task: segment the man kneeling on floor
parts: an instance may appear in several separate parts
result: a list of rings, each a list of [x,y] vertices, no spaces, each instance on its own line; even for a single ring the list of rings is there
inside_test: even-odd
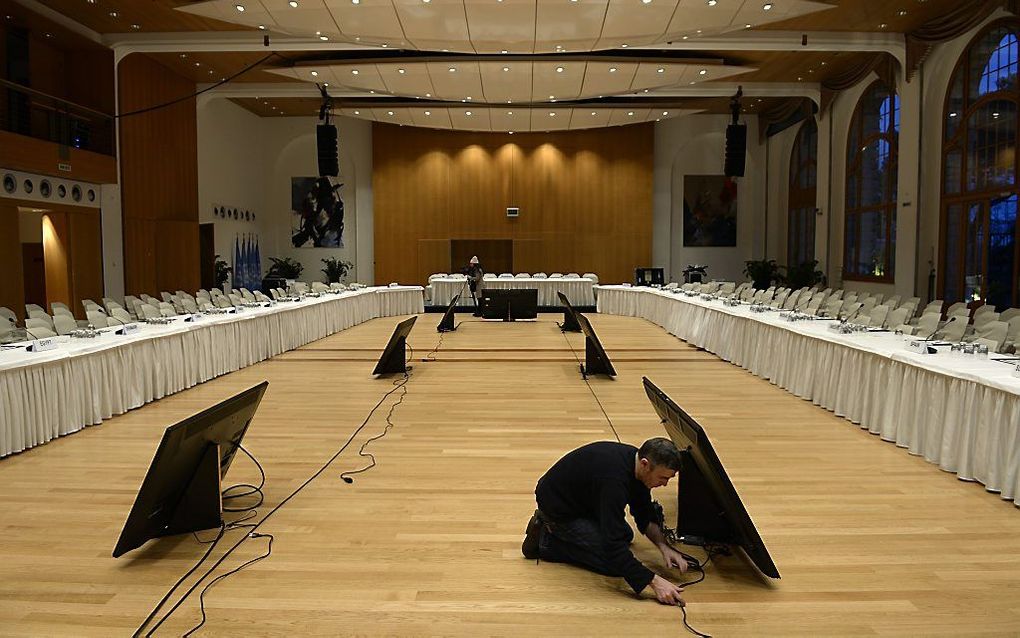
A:
[[[606,576],[622,576],[638,595],[650,585],[660,604],[683,604],[681,596],[682,588],[654,573],[634,557],[630,549],[633,533],[625,518],[624,508],[628,505],[638,528],[661,552],[666,566],[686,572],[688,565],[680,553],[667,544],[661,526],[661,510],[652,502],[650,489],[666,485],[681,467],[680,451],[669,439],[659,437],[645,441],[640,449],[617,442],[596,442],[578,448],[557,461],[538,482],[536,489],[537,510],[528,524],[522,550],[526,558],[571,563]]]

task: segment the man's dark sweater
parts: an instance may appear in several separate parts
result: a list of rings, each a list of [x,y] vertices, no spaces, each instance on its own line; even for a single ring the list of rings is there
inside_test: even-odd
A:
[[[599,525],[604,541],[605,559],[614,572],[624,577],[636,593],[642,591],[653,579],[654,573],[634,557],[628,546],[633,535],[624,515],[624,508],[628,505],[639,530],[643,533],[655,516],[649,489],[635,475],[636,447],[614,442],[595,442],[574,450],[556,462],[539,481],[536,488],[537,504],[542,513],[553,521],[562,523],[579,518],[592,520]]]

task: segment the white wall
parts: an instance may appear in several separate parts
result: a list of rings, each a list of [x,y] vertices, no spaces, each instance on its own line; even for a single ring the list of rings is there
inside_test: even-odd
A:
[[[801,122],[767,139],[766,150],[768,170],[767,201],[767,223],[768,241],[767,258],[776,260],[779,264],[787,265],[788,242],[789,187],[791,154],[798,134],[805,122]]]
[[[345,205],[344,249],[294,248],[291,242],[291,177],[312,177],[318,174],[315,126],[317,118],[260,118],[224,98],[203,100],[198,105],[200,222],[216,224],[216,251],[232,264],[234,242],[239,233],[259,234],[263,274],[268,272],[271,257],[292,257],[304,265],[302,280],[324,280],[321,259],[332,257],[354,262],[355,266],[347,280],[374,283],[371,186],[372,160],[371,122],[342,118],[335,119],[339,135],[340,179],[345,185],[341,191]],[[217,204],[256,212],[256,222],[247,222],[221,219],[214,216],[213,209]]]
[[[757,117],[746,117],[748,145],[744,178],[738,178],[737,247],[683,247],[683,184],[685,175],[723,175],[724,169],[725,130],[730,118],[726,115],[691,115],[655,123],[655,138],[653,188],[653,262],[667,269],[667,279],[682,280],[682,271],[689,264],[706,264],[710,279],[743,281],[744,260],[763,258],[765,251],[765,163],[764,146],[758,143]]]

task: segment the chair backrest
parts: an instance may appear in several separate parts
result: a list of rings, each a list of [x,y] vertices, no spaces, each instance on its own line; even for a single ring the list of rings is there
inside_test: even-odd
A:
[[[990,321],[980,328],[975,330],[975,334],[976,338],[994,341],[997,344],[993,350],[997,352],[1001,349],[1006,339],[1009,324],[999,321]]]
[[[572,272],[565,275],[565,278],[574,279],[579,279],[581,278],[580,274],[575,272]]]
[[[594,273],[588,272],[590,273],[583,273],[582,278],[591,280],[597,283],[599,282],[598,276]]]
[[[1016,317],[1020,316],[1020,308],[1009,308],[1000,313],[999,320],[1007,322]]]
[[[448,277],[447,273],[437,273],[430,275],[428,278],[429,283],[430,283],[435,279]]]
[[[967,328],[967,322],[958,320],[947,324],[939,331],[937,336],[948,341],[957,342],[961,341]]]
[[[538,279],[547,279],[548,277],[547,273],[542,272],[538,272],[533,274],[533,278]]]
[[[250,302],[256,299],[253,293],[246,288],[241,288],[240,291],[242,297]]]
[[[79,328],[73,316],[67,314],[61,313],[53,317],[54,324],[56,333],[61,336],[68,335]]]
[[[871,310],[878,305],[878,298],[873,296],[865,299],[861,306],[861,310],[860,314],[866,315],[870,314]]]
[[[790,293],[782,305],[783,310],[789,310],[793,309],[796,305],[802,293],[799,291],[795,291]]]
[[[45,313],[45,309],[38,305],[29,303],[25,305],[26,313],[34,311]]]
[[[34,339],[39,339],[57,336],[57,334],[51,325],[43,320],[34,318],[29,318],[25,320],[25,327],[29,338]]]
[[[989,352],[997,353],[1001,351],[1003,344],[991,339],[979,337],[979,338],[974,339],[974,343],[984,345],[988,348]]]
[[[891,309],[894,309],[898,307],[903,296],[896,294],[898,295],[893,295],[887,298],[882,304],[887,306]]]
[[[61,315],[72,317],[74,316],[72,312],[65,306],[53,306],[53,312],[52,316]]]
[[[136,308],[138,313],[142,319],[151,319],[158,318],[162,316],[158,308],[149,304],[139,303]]]
[[[970,318],[970,311],[965,305],[961,307],[957,306],[954,310],[952,307],[947,314],[947,318],[955,316],[960,318],[955,323],[961,323],[965,324],[969,322]]]
[[[60,302],[51,302],[51,309],[55,314],[58,310],[65,313],[73,315],[73,313],[67,304]]]
[[[1008,340],[1013,342],[1020,341],[1020,316],[1015,316],[1006,321],[1008,325],[1007,336]],[[1000,316],[1000,321],[1002,320]]]
[[[952,304],[946,311],[946,315],[951,316],[955,314],[959,314],[960,310],[967,310],[967,303],[962,301]],[[969,316],[969,311],[967,313]]]
[[[232,305],[236,307],[243,305],[243,300],[240,296],[233,293],[231,293],[226,297]]]
[[[844,302],[842,307],[840,310],[840,316],[845,317],[853,317],[856,319],[863,311],[863,302],[849,302],[851,303]]]
[[[884,323],[892,329],[894,329],[899,326],[906,323],[910,313],[910,309],[908,308],[901,307],[889,312]]]
[[[311,287],[311,291],[320,293],[329,290],[329,287],[325,284],[321,282],[312,282]]]
[[[196,298],[201,299],[211,300],[210,292],[204,289],[199,289],[196,293]]]
[[[178,315],[176,308],[172,304],[165,302],[160,302],[158,306],[161,316],[166,317],[172,317]]]
[[[563,274],[562,273],[554,272],[549,275],[549,278],[562,278]]]
[[[531,275],[528,273],[517,273],[516,275],[515,273],[515,278],[531,278]]]
[[[941,315],[944,302],[944,300],[936,299],[926,305],[923,310],[921,314],[927,314],[935,312]]]
[[[37,310],[29,310],[27,313],[27,318],[37,319],[44,322],[50,329],[55,329],[53,318],[43,311]]]
[[[976,330],[985,325],[991,322],[1000,321],[1000,313],[992,311],[986,311],[980,314],[975,313],[973,320],[973,325]]]
[[[987,303],[980,306],[974,310],[973,317],[976,318],[981,315],[987,313],[996,311],[996,306]]]
[[[12,321],[17,321],[17,316],[13,311],[6,307],[0,307],[0,317],[4,317],[9,319]]]
[[[513,278],[513,274],[511,273],[502,273],[497,277],[500,279],[509,279]]]
[[[181,297],[180,302],[181,308],[185,314],[186,313],[193,314],[199,312],[199,309],[197,303],[194,299],[187,297]]]
[[[114,307],[110,313],[110,318],[115,319],[121,323],[131,323],[133,320],[132,316],[122,307]],[[110,323],[109,319],[107,323]]]
[[[97,329],[109,327],[109,323],[106,315],[103,313],[96,310],[87,310],[86,313],[88,323]]]
[[[876,327],[880,328],[885,326],[890,310],[889,306],[882,304],[884,305],[878,305],[871,309],[868,325],[872,327]]]
[[[173,303],[172,296],[169,292],[163,291],[164,292],[160,292],[160,294],[162,301],[169,303]]]
[[[932,334],[938,326],[941,321],[941,315],[934,312],[930,312],[921,316],[917,323],[917,329],[915,333],[919,336],[926,338]]]

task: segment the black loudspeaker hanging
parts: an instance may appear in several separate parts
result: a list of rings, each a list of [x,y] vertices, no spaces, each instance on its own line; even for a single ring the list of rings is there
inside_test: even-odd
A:
[[[328,176],[337,177],[339,173],[338,156],[338,147],[337,143],[338,137],[336,126],[329,124],[319,124],[317,127],[317,146],[318,166],[319,176]]]
[[[736,124],[729,124],[726,130],[725,167],[725,175],[731,177],[743,177],[745,170],[745,163],[747,132],[746,125]]]

